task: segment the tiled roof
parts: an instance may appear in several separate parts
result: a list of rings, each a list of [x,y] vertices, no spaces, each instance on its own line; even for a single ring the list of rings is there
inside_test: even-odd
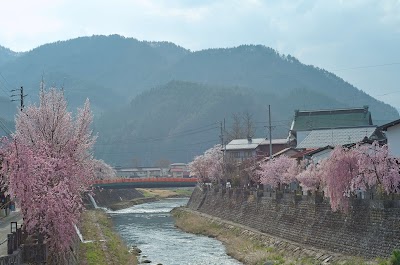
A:
[[[290,157],[295,158],[303,158],[303,157],[308,155],[316,150],[317,149],[313,149],[313,148],[311,149],[307,149],[303,150],[292,156]]]
[[[389,127],[396,126],[394,125],[400,124],[400,119],[393,121],[386,124],[380,126],[379,129],[386,131]]]
[[[255,138],[250,141],[247,139],[237,139],[233,140],[227,144],[225,148],[227,151],[232,150],[252,150],[258,147],[258,145],[264,141],[266,139],[264,138]]]
[[[289,148],[291,147],[287,148],[286,148],[280,151],[273,154],[272,157],[276,157],[281,155],[285,155],[287,153],[291,151],[296,152],[294,153],[300,152],[300,151],[293,148]]]
[[[311,156],[322,151],[329,149],[334,149],[334,147],[328,145],[328,146],[323,147],[319,148],[313,149],[305,153],[304,152],[304,156]]]
[[[372,121],[371,114],[368,110],[368,107],[362,107],[364,108],[340,109],[325,110],[305,111],[295,111],[295,115],[292,126],[291,130],[296,131],[307,131],[315,129],[330,128],[346,127],[365,126],[372,125]]]
[[[362,141],[365,137],[370,138],[374,133],[377,127],[375,126],[363,126],[361,127],[356,127],[342,128],[330,129],[312,130],[308,135],[302,142],[297,145],[297,148],[318,148],[328,146],[328,145],[333,146],[343,145],[355,143]]]
[[[285,138],[286,139],[272,139],[271,142],[272,140],[272,145],[277,144],[287,144],[288,142],[289,141]],[[270,140],[268,139],[266,139],[259,144],[261,145],[268,145],[270,144]]]

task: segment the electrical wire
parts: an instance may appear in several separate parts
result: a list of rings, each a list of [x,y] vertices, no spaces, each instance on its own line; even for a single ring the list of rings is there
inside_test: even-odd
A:
[[[1,119],[0,120],[0,126],[3,130],[8,136],[11,136],[12,133],[10,129],[5,125]]]
[[[145,138],[137,139],[137,141],[128,141],[124,142],[118,141],[120,142],[106,143],[101,143],[97,144],[98,146],[105,145],[132,144],[136,144],[154,142],[166,140],[177,137],[183,137],[187,136],[201,133],[213,130],[218,129],[218,127],[210,127],[212,128],[208,128],[200,130],[195,131],[195,129],[183,131],[182,132],[169,135],[161,137],[149,138]]]

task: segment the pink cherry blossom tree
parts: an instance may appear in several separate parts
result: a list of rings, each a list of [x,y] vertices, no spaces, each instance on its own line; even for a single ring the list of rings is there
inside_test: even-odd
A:
[[[308,166],[305,167],[307,168],[296,175],[296,179],[298,180],[301,187],[302,187],[303,191],[311,191],[311,192],[320,190],[322,185],[322,180],[320,167],[322,167],[318,164],[315,164],[311,161]]]
[[[349,208],[349,199],[353,193],[354,190],[352,186],[353,180],[359,175],[360,171],[359,172],[358,156],[354,149],[348,149],[337,145],[331,153],[330,157],[322,163],[320,168],[321,172],[321,178],[325,185],[325,195],[330,198],[331,207],[333,211],[341,211],[348,212]]]
[[[206,159],[204,155],[205,154],[197,156],[196,156],[193,161],[189,163],[188,168],[189,166],[190,176],[198,177],[197,178],[200,183],[203,183],[207,181],[208,179],[208,167]]]
[[[220,180],[223,175],[223,152],[220,144],[215,146],[205,151],[203,155],[196,156],[193,161],[189,163],[189,167],[190,175],[198,177],[199,182],[204,182],[208,180]]]
[[[95,175],[96,179],[109,179],[116,178],[116,171],[109,165],[102,160],[93,159]]]
[[[288,156],[282,155],[271,160],[267,159],[260,161],[259,166],[257,173],[260,177],[260,183],[269,185],[274,188],[278,188],[280,184],[289,184],[296,180],[296,176],[299,173],[300,169],[296,159],[290,158]]]
[[[208,171],[208,177],[212,180],[219,181],[223,176],[223,153],[221,145],[218,144],[211,148],[205,151],[204,155],[206,158],[209,170]]]
[[[357,153],[360,173],[353,181],[353,190],[358,188],[365,190],[371,187],[375,186],[388,194],[400,192],[400,170],[398,160],[390,155],[387,145],[380,146],[378,142],[375,141],[372,145],[360,145],[355,148],[355,152]]]
[[[38,106],[33,105],[18,113],[16,119],[16,131],[8,142],[3,152],[4,158],[2,173],[8,177],[10,195],[18,198],[23,215],[25,228],[29,235],[40,235],[47,244],[53,263],[62,264],[75,235],[74,224],[78,224],[82,207],[82,193],[88,189],[91,181],[95,176],[93,159],[91,150],[95,140],[90,129],[92,118],[89,102],[85,102],[83,108],[79,109],[75,118],[67,109],[67,103],[62,92],[54,89],[40,91],[40,102]]]

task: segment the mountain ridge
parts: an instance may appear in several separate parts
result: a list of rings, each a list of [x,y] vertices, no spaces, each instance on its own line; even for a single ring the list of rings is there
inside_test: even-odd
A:
[[[28,96],[27,104],[36,102],[40,82],[43,77],[47,86],[63,87],[71,110],[83,104],[87,96],[90,100],[95,117],[94,129],[99,132],[99,141],[95,154],[114,163],[127,162],[123,155],[106,156],[102,156],[100,152],[119,152],[115,149],[101,147],[100,143],[109,144],[111,138],[124,139],[131,142],[151,136],[155,138],[194,128],[211,123],[206,120],[227,119],[236,111],[250,111],[259,119],[266,116],[266,106],[272,103],[275,118],[282,120],[291,120],[294,109],[308,109],[369,106],[375,124],[383,124],[399,117],[398,110],[368,95],[336,75],[318,67],[301,63],[298,59],[290,55],[284,55],[271,48],[261,45],[241,45],[236,47],[207,49],[199,51],[192,51],[170,42],[150,42],[114,35],[106,36],[98,35],[45,44],[17,56],[10,51],[12,55],[7,62],[0,64],[0,71],[8,84],[23,85]],[[140,146],[134,156],[152,157],[151,161],[160,157],[147,154],[146,146]],[[182,160],[189,161],[188,154],[170,155],[176,161]],[[180,143],[166,142],[160,145],[165,150],[169,150]],[[278,126],[275,132],[275,136],[284,137],[285,133]],[[205,146],[199,145],[191,155],[204,151]],[[197,142],[210,142],[211,138],[204,137]],[[126,124],[117,122],[121,116]],[[168,153],[160,149],[165,157]],[[7,85],[7,90],[15,88]],[[165,133],[156,135],[154,132]],[[208,95],[200,94],[205,91]],[[158,118],[164,117],[165,121]]]

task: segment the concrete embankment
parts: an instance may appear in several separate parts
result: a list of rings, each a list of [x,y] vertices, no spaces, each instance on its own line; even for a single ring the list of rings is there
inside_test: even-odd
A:
[[[394,250],[400,248],[400,229],[398,222],[400,215],[400,209],[393,205],[387,205],[379,201],[356,201],[352,203],[352,212],[345,214],[332,212],[328,203],[317,198],[304,196],[300,198],[290,194],[278,197],[274,194],[267,193],[260,197],[259,194],[241,190],[217,191],[212,190],[204,191],[196,188],[187,206],[196,213],[202,213],[208,217],[217,218],[218,222],[211,222],[218,225],[226,222],[230,225],[234,224],[245,227],[246,231],[258,234],[250,237],[255,238],[262,235],[262,246],[284,248],[282,252],[292,254],[303,250],[316,263],[299,263],[299,259],[293,264],[320,264],[317,262],[339,262],[344,257],[344,264],[387,264],[377,262],[382,258],[388,258]],[[358,256],[362,258],[348,258],[352,256]],[[295,259],[303,257],[296,254]],[[358,262],[350,262],[354,259]]]

